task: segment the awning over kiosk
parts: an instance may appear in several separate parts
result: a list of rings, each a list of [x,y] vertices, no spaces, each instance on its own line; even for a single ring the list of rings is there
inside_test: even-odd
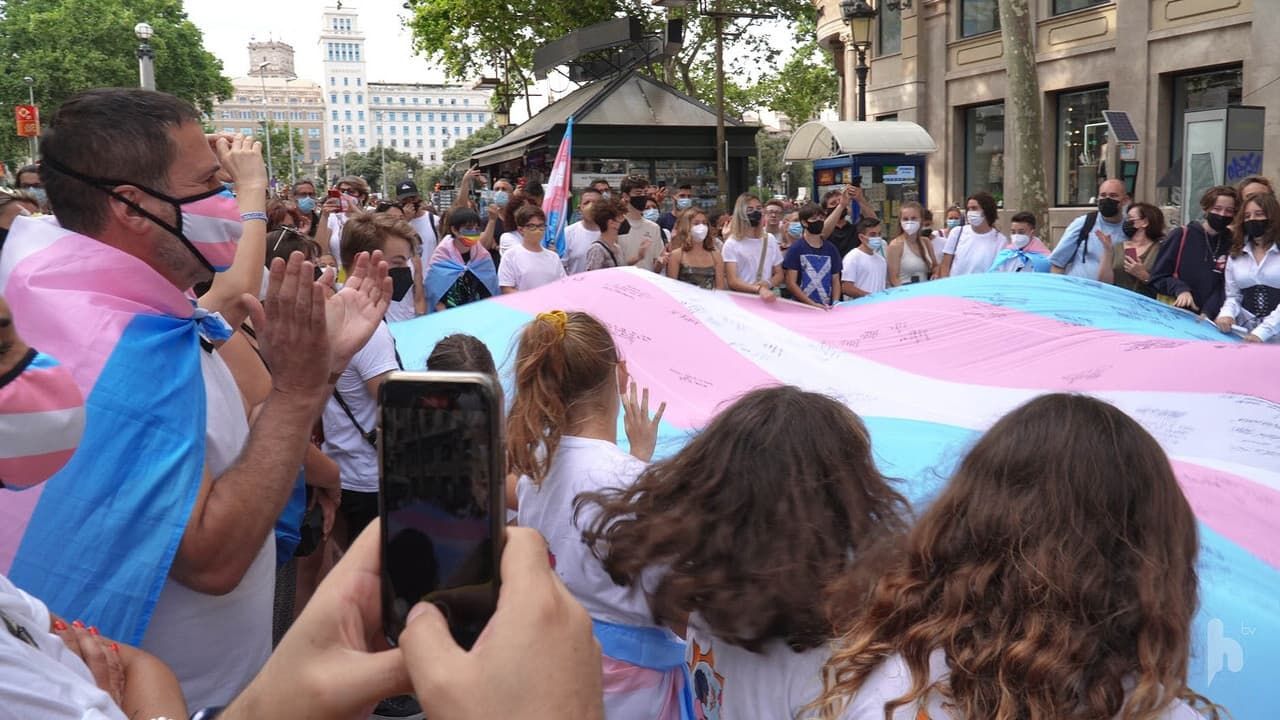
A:
[[[813,160],[847,155],[866,154],[927,154],[937,151],[937,145],[927,131],[916,123],[905,121],[813,121],[803,125],[794,133],[785,150],[784,161],[791,162]]]

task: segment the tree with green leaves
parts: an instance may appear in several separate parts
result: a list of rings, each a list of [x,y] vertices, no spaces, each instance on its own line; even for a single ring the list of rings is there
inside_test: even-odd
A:
[[[291,175],[290,150],[290,128],[278,122],[262,120],[258,122],[257,138],[263,142],[264,158],[267,146],[266,135],[269,121],[271,169],[274,174],[274,178],[282,182],[290,184],[296,180]],[[307,175],[303,170],[302,160],[305,156],[305,146],[302,128],[292,128],[292,143],[294,164],[300,177]]]
[[[388,190],[394,192],[391,184],[415,175],[422,168],[422,164],[415,155],[388,146],[376,146],[363,153],[353,152],[346,152],[336,163],[338,167],[345,168],[345,174],[362,177],[368,182],[372,193],[383,193],[383,163],[385,158],[388,180]]]
[[[33,77],[35,99],[45,122],[63,101],[79,91],[99,87],[138,87],[137,42],[133,29],[138,22],[148,22],[155,31],[150,43],[155,53],[156,89],[184,98],[209,113],[215,100],[231,96],[231,83],[223,74],[221,61],[204,49],[202,32],[187,18],[181,0],[5,0],[0,17],[0,96],[10,105],[27,103],[27,88],[22,77]],[[27,157],[27,142],[15,135],[13,111],[0,112],[0,159],[10,163]]]

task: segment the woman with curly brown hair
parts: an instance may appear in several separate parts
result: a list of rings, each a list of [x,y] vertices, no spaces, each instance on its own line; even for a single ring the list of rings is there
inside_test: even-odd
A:
[[[1191,705],[1204,704],[1215,719],[1216,708],[1189,689],[1186,681],[1192,619],[1198,604],[1196,521],[1161,447],[1141,426],[1115,407],[1086,396],[1054,394],[1035,399],[1003,417],[979,441],[907,537],[901,552],[869,597],[848,594],[833,603],[833,618],[850,620],[849,629],[826,666],[828,687],[817,707],[848,720],[1110,720],[1199,720]]]
[[[582,527],[574,516],[573,499],[581,493],[630,486],[653,454],[664,404],[650,420],[647,389],[641,402],[608,329],[588,313],[555,311],[540,314],[521,333],[515,361],[515,393],[507,424],[508,471],[517,477],[517,525],[536,529],[546,538],[557,574],[593,619],[593,626],[603,654],[605,702],[609,717],[678,720],[691,711],[684,662],[686,645],[671,633],[654,625],[642,596],[615,584],[582,541]],[[620,406],[632,452],[628,454],[616,444]]]
[[[830,398],[789,386],[753,390],[727,408],[674,457],[651,465],[631,487],[580,495],[576,504],[580,515],[595,514],[583,537],[616,583],[645,591],[653,619],[684,634],[689,642],[696,699],[704,708],[719,707],[724,718],[796,718],[822,691],[820,671],[834,636],[824,614],[823,596],[839,584],[842,593],[864,594],[875,578],[877,551],[905,532],[908,504],[876,469],[867,428],[851,410]]]

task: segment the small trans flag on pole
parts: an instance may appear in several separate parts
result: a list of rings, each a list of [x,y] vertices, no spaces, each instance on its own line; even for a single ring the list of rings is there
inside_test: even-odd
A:
[[[542,208],[547,218],[543,246],[554,250],[563,258],[566,252],[565,229],[572,175],[571,163],[572,159],[572,141],[573,119],[571,115],[568,119],[564,136],[558,150],[548,182]]]

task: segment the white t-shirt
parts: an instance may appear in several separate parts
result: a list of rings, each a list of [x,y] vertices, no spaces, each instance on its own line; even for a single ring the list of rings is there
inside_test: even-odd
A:
[[[64,645],[61,639],[49,631],[51,620],[47,607],[43,603],[14,586],[6,577],[0,575],[0,704],[0,716],[7,718],[40,718],[44,720],[124,720],[124,714],[109,696],[97,686],[90,671],[82,661]],[[12,633],[8,625],[24,630],[36,645],[28,644]]]
[[[632,220],[628,217],[630,225],[630,231],[625,235],[619,235],[618,243],[622,251],[618,258],[619,265],[624,265],[639,252],[639,248],[645,239],[649,239],[651,242],[643,258],[635,267],[655,271],[655,263],[662,253],[664,248],[662,231],[657,223],[643,219]]]
[[[879,292],[885,289],[887,282],[887,260],[878,253],[868,254],[859,247],[848,252],[843,261],[841,276],[841,281],[851,283],[866,293],[872,293]]]
[[[735,271],[738,278],[743,282],[751,284],[770,281],[774,269],[782,264],[783,257],[777,238],[766,233],[765,238],[747,238],[741,239],[731,236],[725,242],[721,252],[724,263],[735,262]],[[768,243],[762,270],[759,264],[764,241]]]
[[[902,656],[895,653],[874,669],[841,715],[842,720],[885,720],[884,704],[901,697],[911,690],[912,680],[911,672]],[[936,691],[928,697],[923,709],[929,720],[957,720],[945,707],[942,699]],[[1203,720],[1201,715],[1182,701],[1176,701],[1172,706],[1159,715],[1160,720]],[[929,657],[930,675],[929,683],[946,678],[949,674],[944,652],[936,649]],[[892,716],[892,720],[916,720],[921,708],[911,704],[898,706]]]
[[[531,290],[565,277],[566,272],[557,253],[541,247],[538,251],[531,251],[522,244],[503,252],[502,262],[498,272],[498,282],[500,287],[512,287],[522,291]]]
[[[573,502],[579,493],[631,486],[646,465],[614,444],[601,440],[572,436],[563,436],[542,484],[536,485],[526,475],[520,478],[517,486],[518,504],[517,525],[538,530],[544,536],[555,559],[555,569],[567,587],[593,618],[619,624],[653,626],[652,616],[643,593],[615,584],[582,540],[582,529],[589,526],[599,514],[599,505],[586,503],[575,521]]]
[[[342,235],[342,229],[347,219],[347,213],[335,213],[328,216],[327,225],[330,231],[330,253],[334,259],[341,263],[341,255],[340,250]]]
[[[253,679],[271,653],[273,605],[275,586],[275,537],[269,529],[259,551],[237,588],[219,597],[198,592],[171,579],[167,579],[140,647],[165,661],[177,676],[189,706],[195,709],[229,703]],[[206,466],[216,481],[239,457],[250,432],[238,388],[224,361],[215,353],[201,352],[201,364],[206,393]]]
[[[502,261],[505,262],[508,251],[515,247],[520,246],[523,242],[523,234],[515,230],[502,233],[499,239],[499,249],[502,256]]]
[[[991,267],[997,254],[1009,243],[1006,236],[993,227],[985,233],[978,234],[969,224],[951,230],[944,248],[944,254],[955,255],[949,275],[954,276],[987,272]]]
[[[563,265],[566,273],[571,275],[586,271],[586,257],[591,246],[600,236],[600,230],[589,230],[581,221],[567,226],[565,232],[566,255],[563,259]]]
[[[338,465],[343,489],[361,492],[377,492],[379,470],[376,450],[353,424],[336,399],[331,396],[326,403],[322,420],[325,433],[324,453]],[[337,381],[336,388],[364,431],[368,432],[376,427],[378,419],[376,398],[370,395],[365,383],[387,372],[398,370],[394,340],[385,323],[380,323],[369,340],[354,356]]]
[[[438,242],[438,238],[435,225],[439,218],[432,213],[427,213],[409,222],[421,240],[419,247],[419,254],[426,261],[431,257]]]
[[[691,620],[688,637],[688,660],[692,677],[695,711],[702,710],[701,717],[718,717],[727,720],[778,720],[808,718],[802,710],[820,696],[823,688],[821,670],[831,651],[826,646],[796,653],[780,639],[767,642],[759,654],[720,640]]]

